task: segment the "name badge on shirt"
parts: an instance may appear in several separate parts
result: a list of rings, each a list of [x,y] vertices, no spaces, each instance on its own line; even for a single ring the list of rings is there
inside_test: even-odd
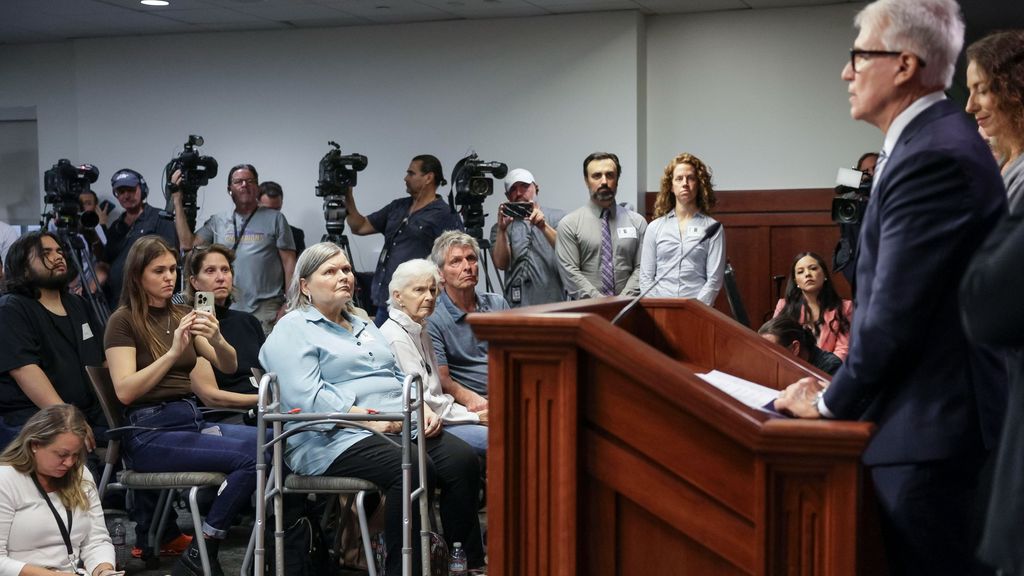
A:
[[[687,226],[687,236],[700,236],[704,234],[704,229],[697,226]]]
[[[93,337],[93,333],[92,333],[90,325],[87,323],[82,323],[82,337],[83,341],[88,340]]]
[[[637,228],[633,227],[617,227],[617,236],[620,238],[638,238]]]

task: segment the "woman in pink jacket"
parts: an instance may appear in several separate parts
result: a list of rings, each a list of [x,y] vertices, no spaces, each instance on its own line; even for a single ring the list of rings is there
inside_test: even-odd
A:
[[[822,257],[812,252],[804,252],[797,255],[794,261],[786,288],[785,298],[778,301],[774,316],[784,315],[795,319],[814,334],[819,348],[831,352],[845,361],[849,346],[848,342],[853,311],[852,301],[840,298],[832,283],[828,269]]]

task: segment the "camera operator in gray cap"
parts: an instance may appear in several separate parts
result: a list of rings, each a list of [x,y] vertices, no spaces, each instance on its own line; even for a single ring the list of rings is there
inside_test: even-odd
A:
[[[507,202],[501,204],[498,213],[498,221],[491,229],[492,258],[496,268],[505,272],[504,283],[504,296],[511,306],[516,307],[555,302],[564,300],[564,291],[558,259],[555,253],[556,229],[565,212],[560,210],[542,207],[535,201],[540,189],[532,173],[522,167],[509,171],[504,181]]]

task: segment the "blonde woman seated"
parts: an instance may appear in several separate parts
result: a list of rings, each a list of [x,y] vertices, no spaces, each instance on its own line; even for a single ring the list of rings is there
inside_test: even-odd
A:
[[[0,455],[0,576],[47,576],[81,574],[108,576],[114,574],[115,553],[105,525],[103,512],[93,477],[83,465],[88,428],[81,410],[67,404],[56,404],[40,410],[25,423],[18,435]],[[80,564],[85,572],[78,571]]]
[[[481,456],[485,456],[487,448],[487,427],[482,424],[487,422],[487,410],[475,414],[455,401],[451,395],[443,393],[431,339],[426,329],[428,317],[433,313],[439,291],[440,275],[436,265],[425,259],[413,259],[400,264],[393,274],[389,287],[389,318],[379,327],[387,341],[401,371],[406,374],[420,374],[424,381],[428,428],[443,425],[445,430],[465,441]]]

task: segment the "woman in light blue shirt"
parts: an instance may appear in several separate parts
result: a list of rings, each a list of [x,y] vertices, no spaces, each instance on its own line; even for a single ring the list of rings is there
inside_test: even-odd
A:
[[[686,152],[675,157],[665,169],[655,207],[655,218],[646,231],[641,257],[640,286],[641,293],[654,286],[648,296],[694,298],[712,307],[723,282],[725,266],[725,247],[724,232],[720,228],[708,241],[701,242],[707,228],[716,222],[708,214],[716,202],[711,181],[711,170],[699,159]]]
[[[260,352],[260,362],[268,371],[277,373],[281,386],[282,411],[371,413],[400,411],[402,375],[384,337],[374,325],[346,311],[355,287],[354,273],[341,247],[325,241],[307,248],[298,259],[286,302],[289,312],[278,322]],[[324,432],[303,432],[289,439],[285,454],[289,467],[300,474],[355,477],[376,483],[386,494],[386,519],[387,573],[401,573],[402,496],[401,450],[381,437],[357,428],[342,428]],[[429,482],[441,488],[441,518],[447,543],[462,542],[471,568],[482,566],[484,557],[477,510],[480,478],[479,462],[473,449],[463,441],[443,431],[434,418],[421,433],[427,443]],[[379,421],[368,424],[384,434],[399,434],[402,422]],[[419,517],[413,516],[413,533],[418,532]],[[421,554],[417,551],[412,555],[417,564]]]

